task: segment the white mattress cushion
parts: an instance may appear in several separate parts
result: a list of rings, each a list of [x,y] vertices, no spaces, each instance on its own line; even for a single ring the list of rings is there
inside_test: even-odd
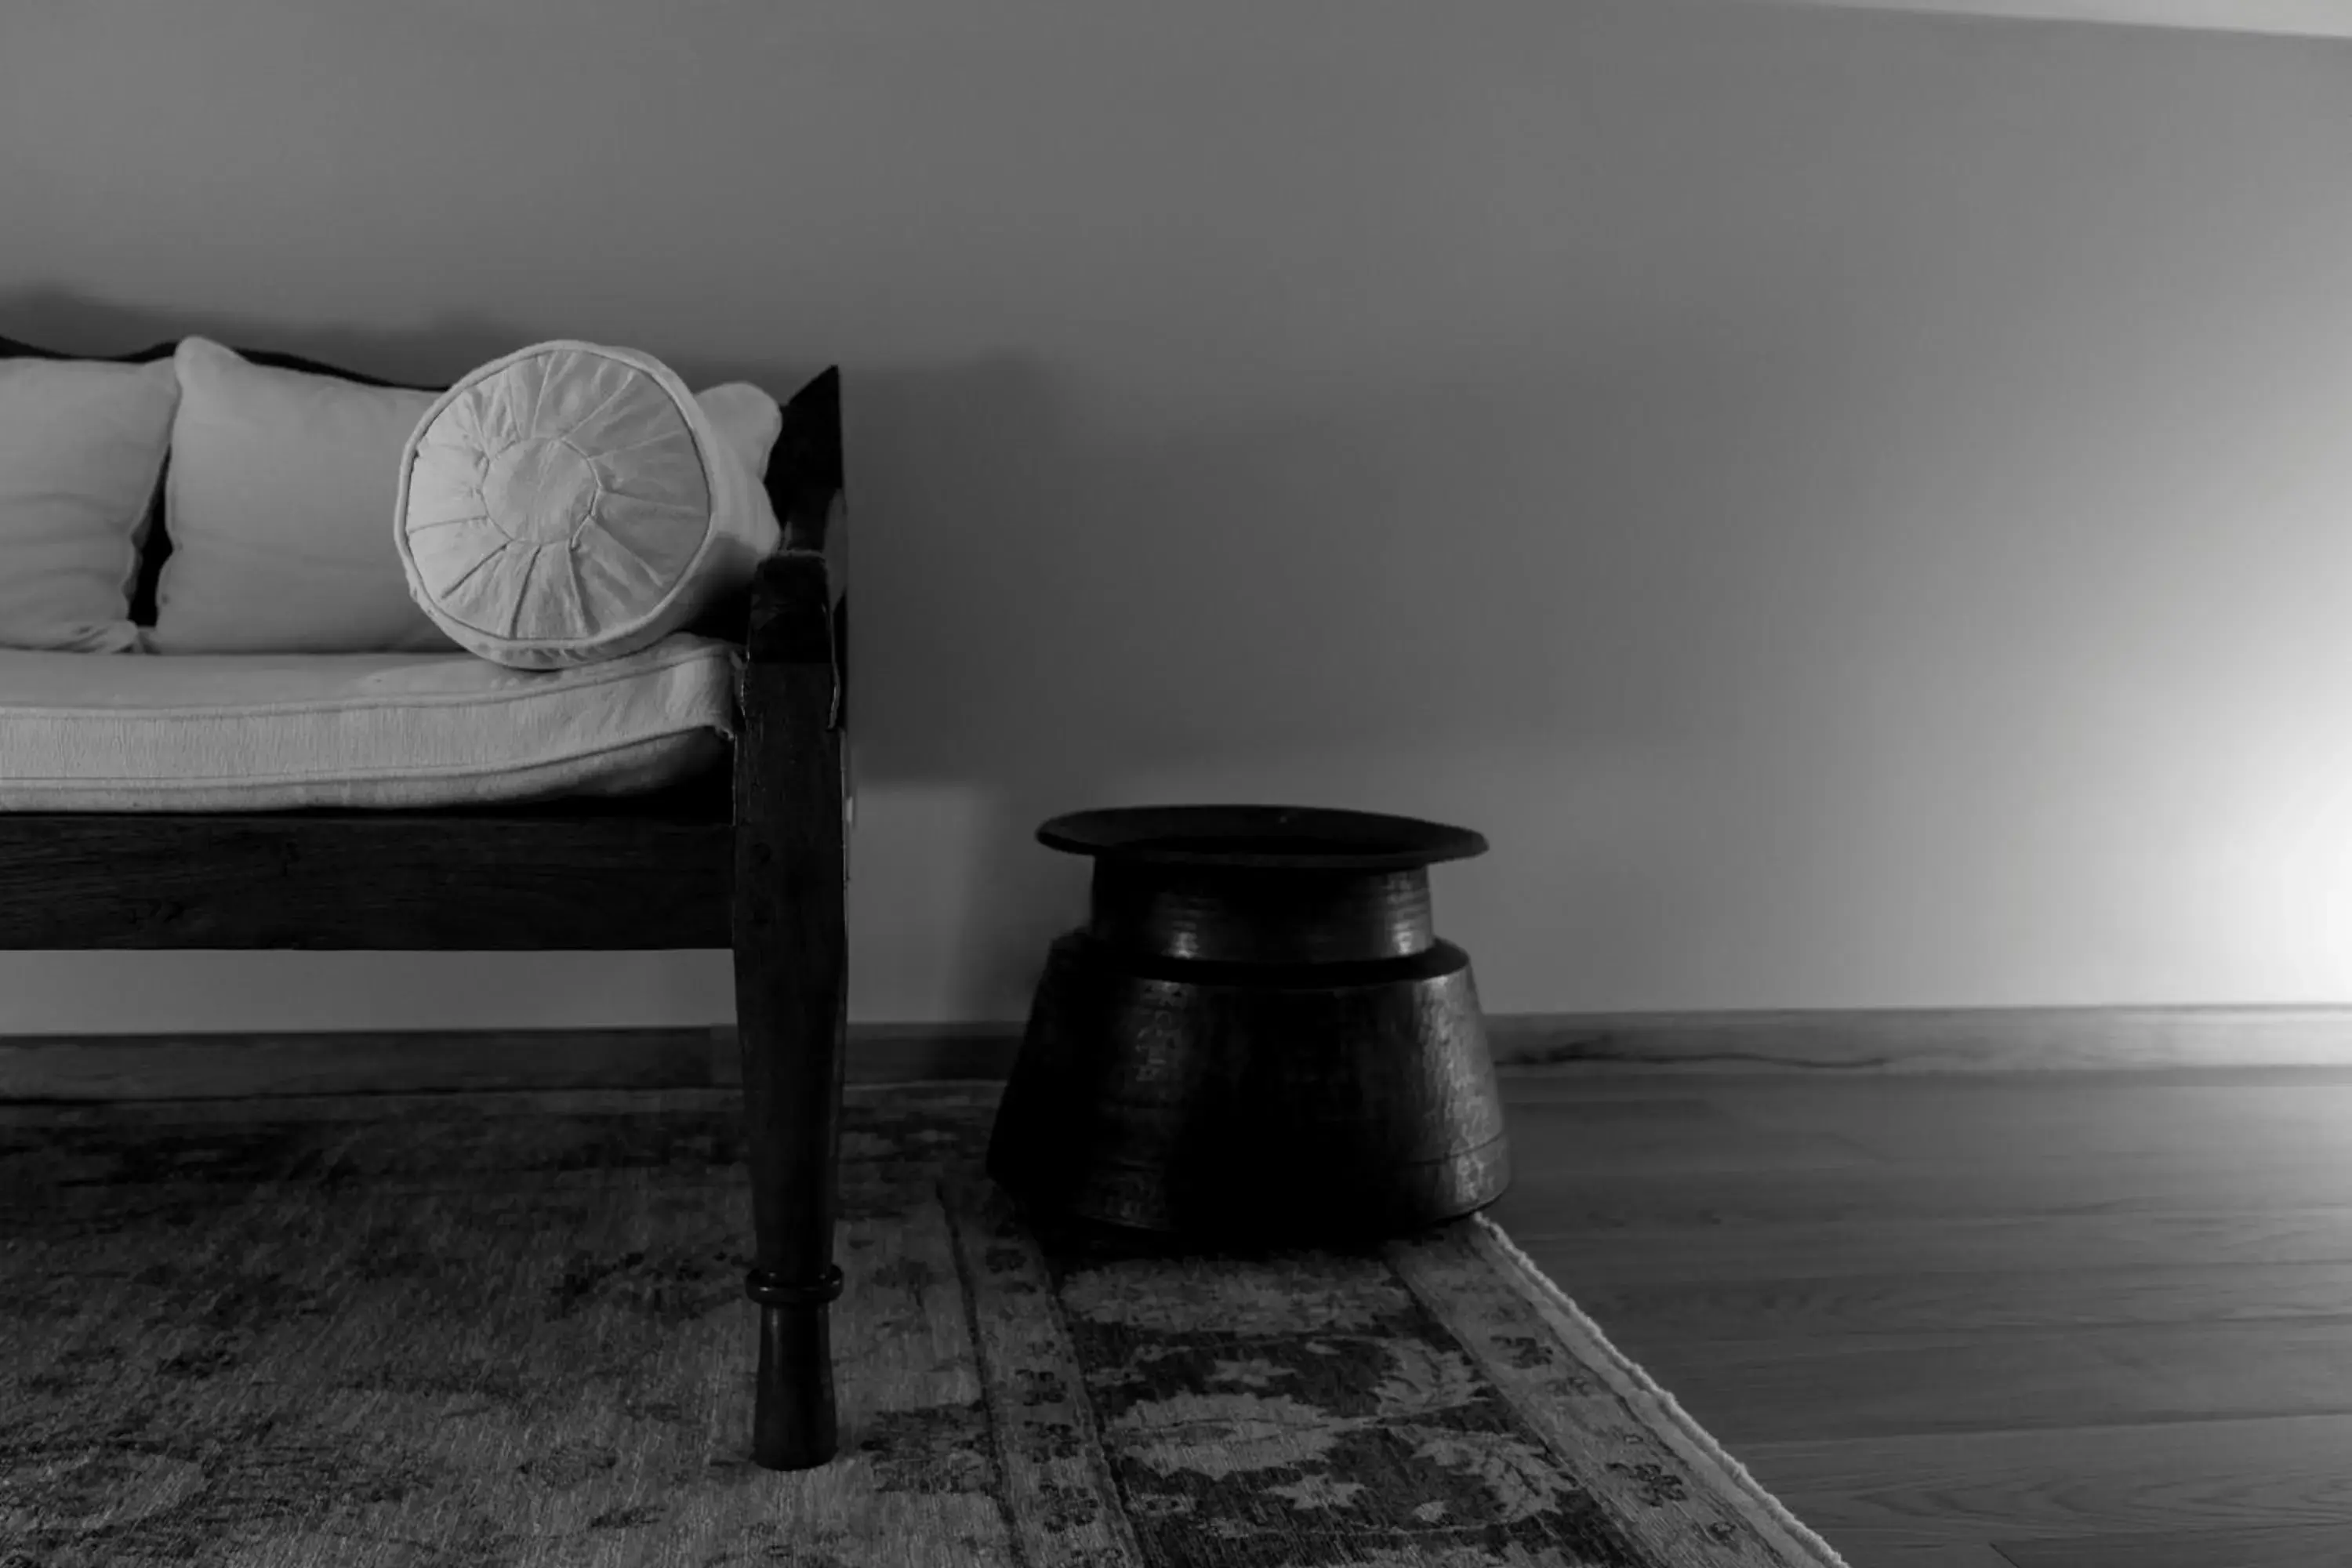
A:
[[[145,364],[32,358],[0,359],[0,647],[121,653],[139,641],[130,613],[150,503],[163,462],[180,391],[173,364],[164,359]]]
[[[654,790],[712,765],[738,729],[734,686],[740,648],[728,642],[682,633],[624,658],[553,672],[519,672],[460,652],[155,657],[0,650],[0,810],[194,811],[448,805]]]
[[[173,359],[180,384],[165,500],[164,527],[172,547],[158,579],[156,621],[142,640],[150,651],[174,655],[276,652],[448,651],[457,646],[410,600],[389,532],[403,447],[437,393],[373,386],[334,376],[256,364],[218,342],[194,336],[180,342]]]
[[[636,650],[686,626],[718,598],[740,590],[782,536],[761,479],[782,415],[772,398],[744,383],[696,395],[665,364],[639,352],[562,340],[532,345],[478,368],[452,386],[420,419],[401,457],[394,536],[411,597],[455,641],[486,659],[530,669],[606,660]]]

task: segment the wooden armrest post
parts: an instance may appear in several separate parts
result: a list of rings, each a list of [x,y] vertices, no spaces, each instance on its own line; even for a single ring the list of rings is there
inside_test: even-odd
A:
[[[837,376],[829,372],[793,402],[770,486],[785,530],[782,548],[761,563],[749,599],[734,780],[736,836],[732,910],[738,1031],[756,1247],[745,1289],[761,1316],[753,1417],[753,1461],[766,1469],[803,1469],[826,1463],[838,1446],[828,1310],[845,1283],[833,1254],[846,1021],[845,609],[823,555],[825,524],[837,518],[841,503]]]
[[[755,592],[741,692],[742,723],[736,760],[737,831],[734,906],[736,1005],[757,1254],[745,1291],[760,1307],[760,1359],[755,1387],[754,1461],[764,1468],[794,1470],[825,1463],[837,1447],[827,1307],[843,1287],[833,1256],[846,1008],[846,948],[841,732],[834,725],[835,686],[823,561],[796,553],[767,562]]]

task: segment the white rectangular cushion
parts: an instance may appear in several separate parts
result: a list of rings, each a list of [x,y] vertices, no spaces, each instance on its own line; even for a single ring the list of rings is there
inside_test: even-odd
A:
[[[451,651],[459,647],[412,601],[394,539],[394,518],[403,450],[421,416],[441,395],[434,392],[377,387],[329,375],[254,363],[220,343],[192,336],[180,342],[173,359],[179,391],[165,489],[164,528],[173,546],[159,574],[155,624],[142,638],[149,652],[173,655],[282,652]]]
[[[520,671],[464,654],[194,655],[172,658],[0,649],[0,811],[258,811],[304,807],[413,807],[642,793],[681,781],[715,763],[739,729],[734,694],[739,646],[681,632],[620,659],[551,671]]]
[[[130,612],[151,496],[163,466],[179,395],[179,383],[168,360],[144,364],[0,357],[0,647],[112,654],[134,647],[140,637]]]

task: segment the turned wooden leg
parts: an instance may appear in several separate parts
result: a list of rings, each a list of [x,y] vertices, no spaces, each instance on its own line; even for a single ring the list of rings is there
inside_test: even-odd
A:
[[[738,739],[734,927],[737,1014],[756,1249],[745,1292],[758,1307],[760,1322],[752,1458],[770,1469],[805,1469],[829,1461],[838,1443],[827,1310],[845,1284],[833,1258],[846,1013],[846,934],[840,733],[825,729],[835,691],[828,668],[752,662],[744,677],[745,732]]]
[[[832,1370],[828,1305],[843,1288],[843,1276],[837,1266],[829,1266],[824,1279],[814,1287],[798,1287],[756,1268],[747,1275],[747,1295],[761,1306],[753,1436],[754,1463],[770,1469],[794,1470],[824,1465],[835,1456],[839,1439]]]
[[[755,1264],[746,1274],[745,1292],[760,1310],[752,1447],[753,1462],[768,1469],[792,1470],[822,1466],[834,1457],[838,1441],[830,1333],[830,1305],[844,1290],[844,1274],[833,1260],[841,1055],[838,1027],[827,1027],[811,1040],[747,1032],[741,1036],[756,1243]],[[768,1087],[755,1090],[755,1073]]]

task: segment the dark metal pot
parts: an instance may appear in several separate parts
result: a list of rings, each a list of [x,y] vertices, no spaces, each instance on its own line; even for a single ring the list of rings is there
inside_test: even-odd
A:
[[[1509,1182],[1507,1141],[1467,954],[1433,934],[1427,866],[1486,850],[1478,834],[1410,818],[1307,807],[1216,805],[1126,808],[1056,817],[1037,830],[1044,844],[1096,858],[1089,922],[1054,942],[990,1142],[989,1173],[1033,1208],[1079,1220],[1212,1242],[1352,1243],[1406,1233],[1490,1204]]]

